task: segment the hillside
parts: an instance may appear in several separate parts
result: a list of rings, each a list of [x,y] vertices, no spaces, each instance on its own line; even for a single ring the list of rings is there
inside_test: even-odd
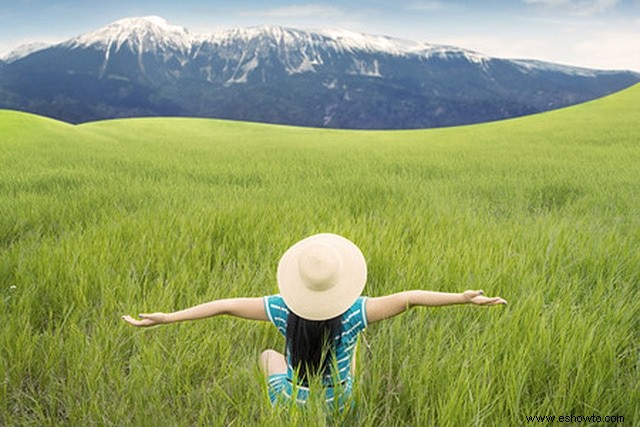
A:
[[[342,131],[202,119],[168,118],[112,120],[75,126],[23,113],[0,111],[0,398],[0,425],[417,425],[495,425],[497,420],[521,426],[532,415],[619,416],[632,426],[640,417],[637,360],[640,260],[640,168],[640,85],[606,98],[541,115],[480,125],[417,131]],[[368,262],[367,296],[420,288],[449,292],[477,289],[506,298],[510,306],[489,308],[469,306],[421,308],[367,328],[359,353],[354,385],[356,410],[328,421],[323,411],[313,404],[308,411],[271,409],[257,364],[258,355],[266,348],[284,349],[284,339],[268,324],[243,321],[228,316],[144,330],[133,329],[119,320],[121,315],[176,310],[218,298],[265,295],[277,292],[275,273],[279,257],[293,242],[320,231],[341,234],[359,244]]]
[[[604,98],[559,110],[518,118],[483,124],[431,130],[375,131],[340,130],[296,127],[209,119],[177,118],[145,118],[98,121],[77,126],[27,113],[0,109],[0,130],[8,139],[23,138],[51,133],[72,138],[74,132],[81,133],[86,138],[88,134],[124,139],[169,139],[184,140],[187,135],[189,140],[200,139],[204,141],[228,139],[227,132],[232,131],[256,133],[292,135],[292,140],[303,135],[310,135],[316,140],[342,138],[357,140],[360,136],[373,142],[395,139],[397,144],[423,139],[433,142],[457,139],[461,136],[501,134],[506,131],[511,132],[573,134],[572,139],[581,134],[590,135],[594,128],[611,128],[610,132],[634,124],[640,109],[636,103],[640,97],[640,84]]]

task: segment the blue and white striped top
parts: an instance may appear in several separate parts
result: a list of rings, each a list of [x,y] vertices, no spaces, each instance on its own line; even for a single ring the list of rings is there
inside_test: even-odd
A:
[[[352,379],[350,370],[355,351],[358,336],[367,326],[367,322],[365,308],[366,297],[359,297],[356,301],[342,316],[342,327],[336,354],[338,369],[339,381],[342,383]],[[270,321],[274,324],[281,334],[286,337],[286,329],[289,310],[280,295],[264,296],[265,308]],[[287,378],[293,380],[293,370],[288,352],[286,352],[287,370]],[[333,381],[331,373],[327,373],[323,379],[324,385],[331,385]]]

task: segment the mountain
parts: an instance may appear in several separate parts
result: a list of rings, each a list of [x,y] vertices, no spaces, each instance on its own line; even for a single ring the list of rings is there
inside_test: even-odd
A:
[[[211,117],[320,127],[390,129],[450,126],[509,118],[557,108],[593,99],[622,89],[640,81],[640,74],[626,71],[600,71],[535,61],[497,59],[464,49],[343,31],[310,32],[280,27],[259,27],[229,30],[212,34],[193,34],[158,17],[124,19],[99,30],[56,45],[13,52],[0,67],[0,107],[38,113],[74,123],[119,117],[142,116],[182,116]]]

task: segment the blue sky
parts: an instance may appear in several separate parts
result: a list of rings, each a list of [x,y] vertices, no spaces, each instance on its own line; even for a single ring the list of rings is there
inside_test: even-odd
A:
[[[0,55],[4,55],[20,44],[37,41],[58,42],[102,27],[116,20],[128,17],[155,15],[165,18],[172,24],[187,27],[191,32],[206,33],[226,28],[268,24],[284,25],[304,29],[342,28],[360,32],[386,35],[419,41],[458,46],[498,57],[539,59],[566,64],[605,69],[631,69],[640,72],[640,0],[407,0],[385,1],[376,0],[316,1],[200,0],[101,0],[83,1],[61,0],[11,0],[0,3]]]

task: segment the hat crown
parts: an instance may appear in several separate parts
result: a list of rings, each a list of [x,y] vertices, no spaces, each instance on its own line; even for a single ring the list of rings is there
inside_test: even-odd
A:
[[[292,246],[283,254],[278,266],[277,277],[280,293],[288,308],[299,317],[314,321],[331,319],[347,311],[357,300],[365,286],[367,274],[366,261],[362,253],[354,243],[339,235],[328,233],[322,233],[305,238]]]
[[[336,284],[339,276],[340,268],[340,256],[334,248],[325,244],[318,243],[309,246],[300,253],[298,261],[298,267],[300,275],[304,281],[305,286],[310,290],[319,292],[328,290]]]

